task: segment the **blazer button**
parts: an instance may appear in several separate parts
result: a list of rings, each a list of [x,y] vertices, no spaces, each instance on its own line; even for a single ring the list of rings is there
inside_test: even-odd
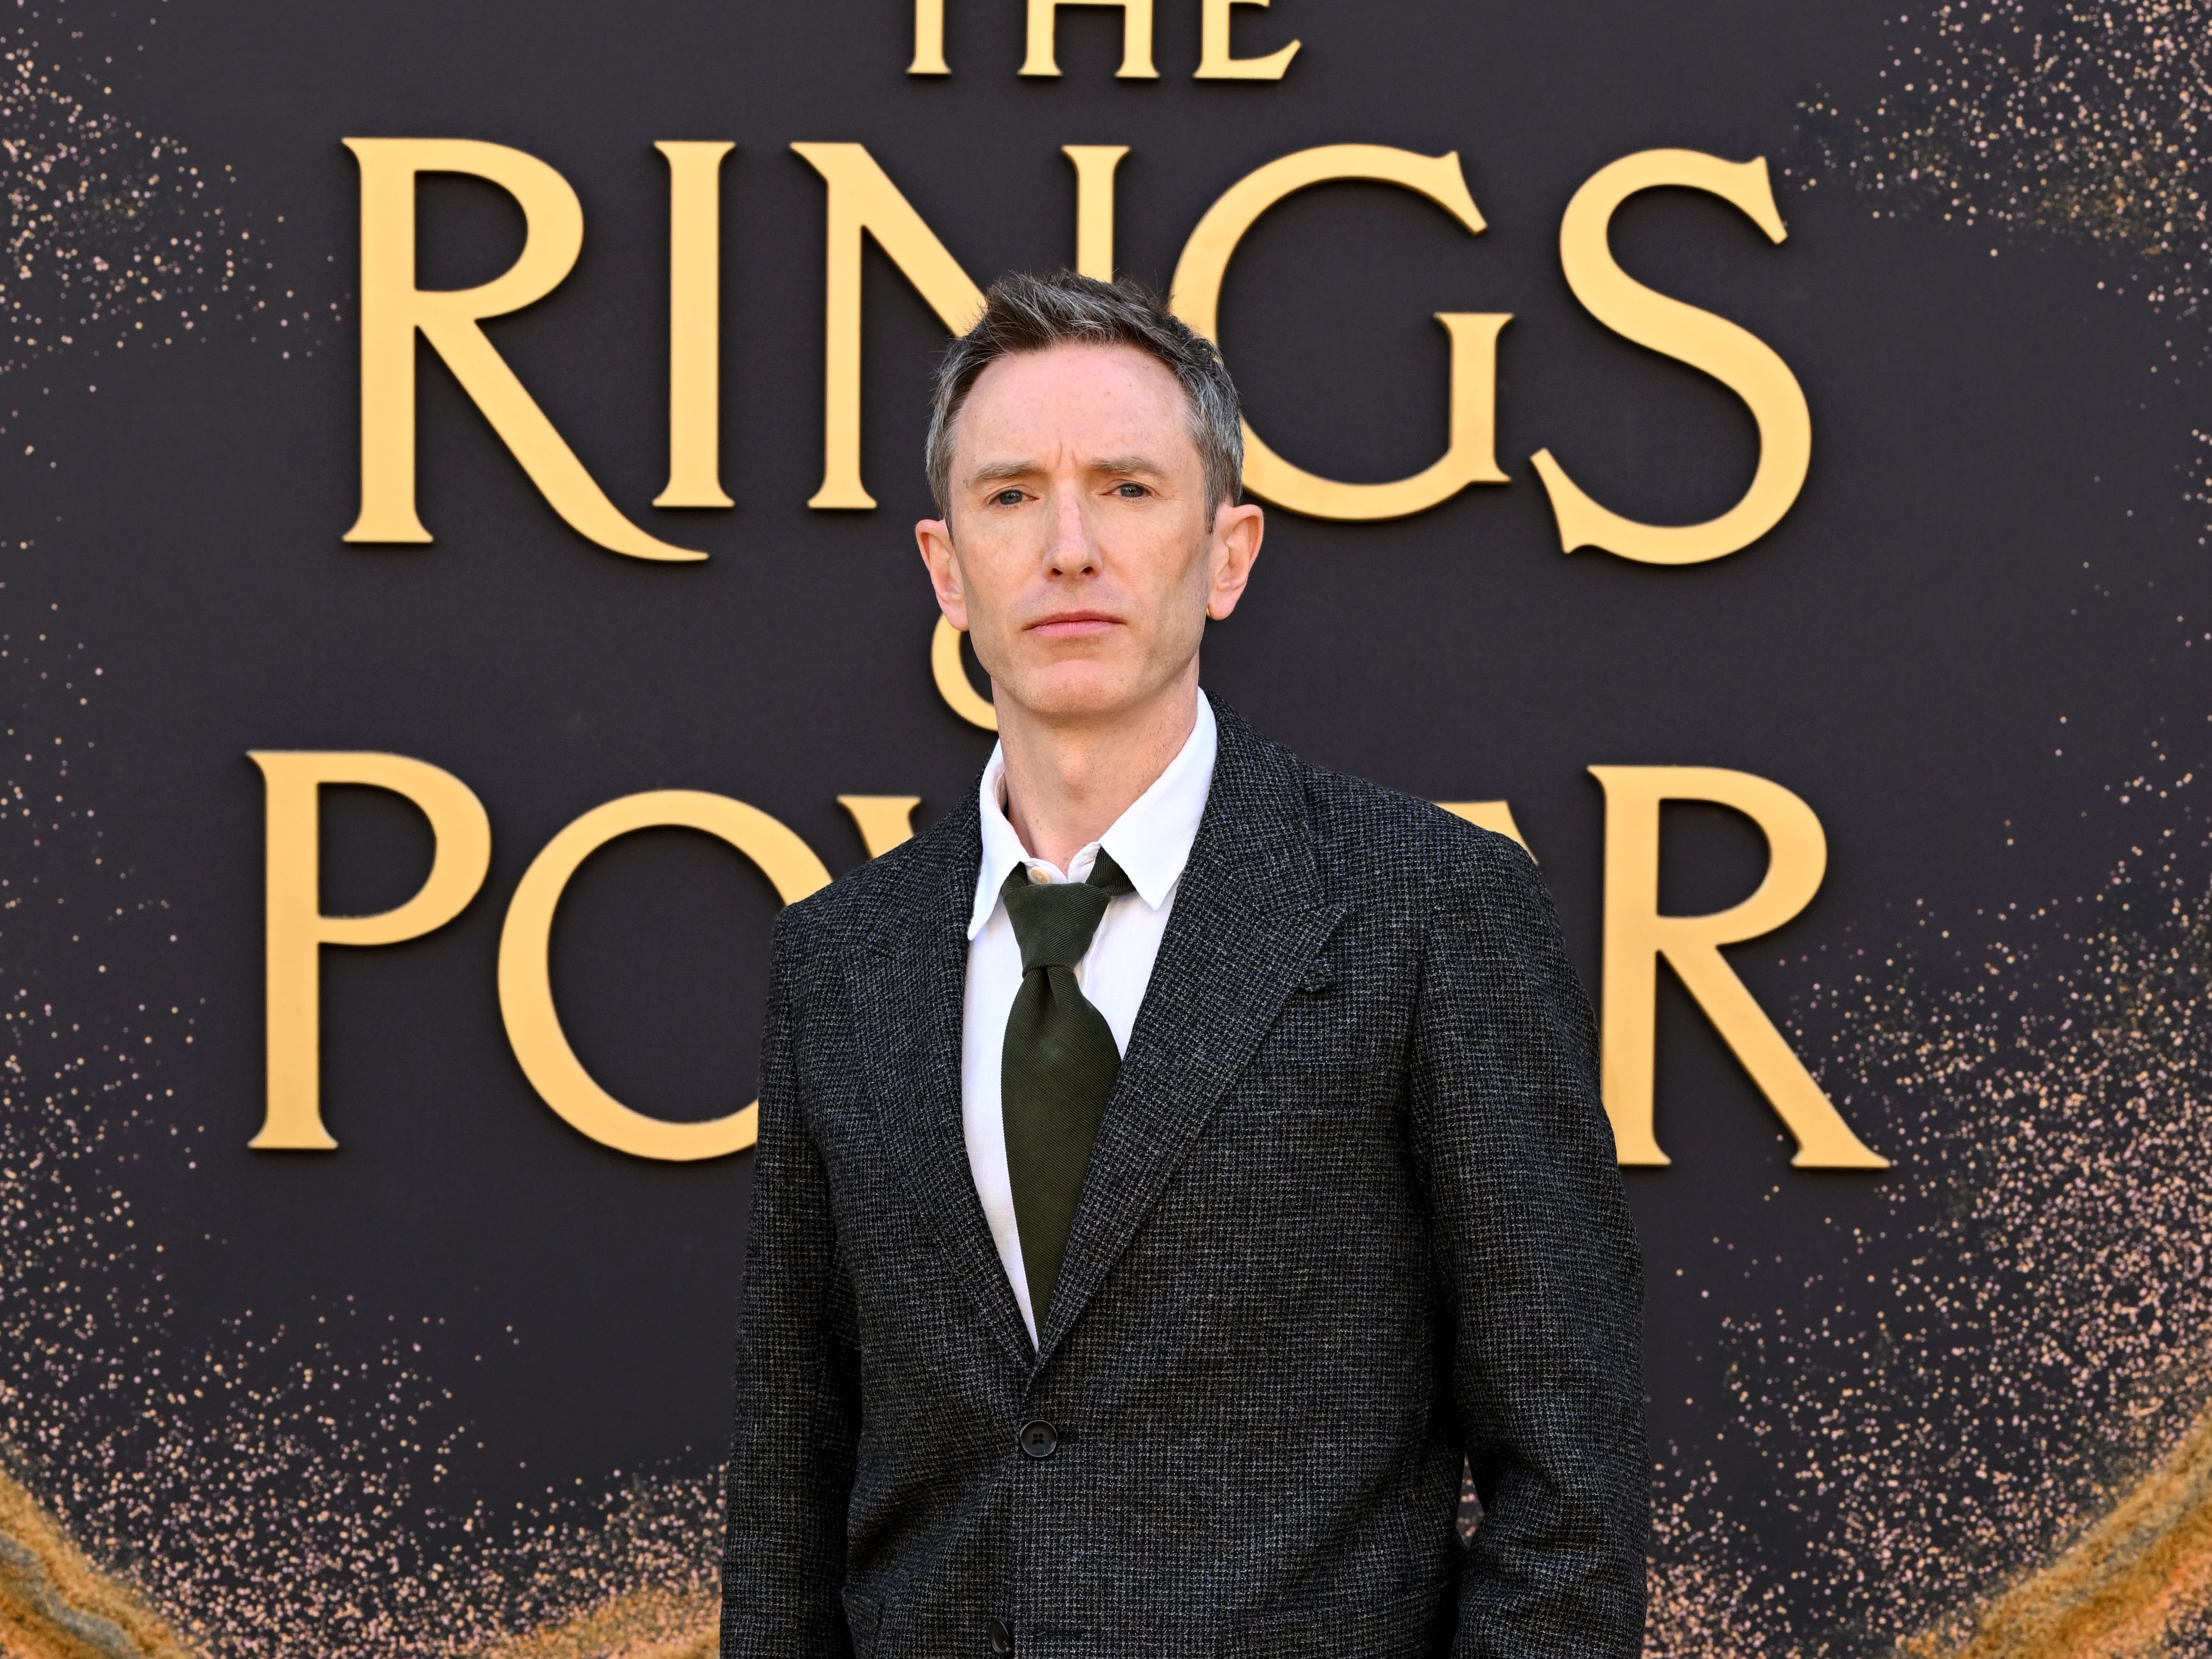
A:
[[[1018,1442],[1021,1451],[1032,1460],[1042,1461],[1051,1458],[1055,1453],[1058,1443],[1055,1431],[1049,1423],[1038,1419],[1025,1424],[1020,1432]]]
[[[1013,1638],[1009,1627],[1000,1619],[994,1617],[988,1620],[987,1625],[987,1640],[989,1652],[999,1659],[1006,1659],[1014,1652]]]

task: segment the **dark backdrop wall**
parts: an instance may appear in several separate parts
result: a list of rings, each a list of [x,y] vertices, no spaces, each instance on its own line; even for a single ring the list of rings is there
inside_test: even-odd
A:
[[[1935,9],[1287,0],[1236,10],[1239,54],[1303,43],[1280,82],[1200,82],[1198,0],[1160,0],[1154,81],[1120,80],[1121,11],[1069,8],[1054,80],[1024,80],[1014,0],[948,0],[947,78],[915,78],[903,4],[109,5],[37,0],[8,15],[0,97],[9,268],[0,273],[0,678],[6,684],[0,867],[0,1649],[43,1654],[707,1653],[716,1498],[750,1157],[656,1164],[592,1143],[539,1101],[503,1035],[494,971],[506,904],[537,850],[587,808],[652,788],[718,791],[774,814],[838,872],[864,856],[839,794],[919,795],[925,823],[970,787],[990,746],[933,689],[930,597],[910,543],[936,315],[877,251],[865,264],[864,466],[876,511],[809,511],[822,469],[824,185],[793,142],[863,143],[972,277],[1072,259],[1076,187],[1063,143],[1128,144],[1118,179],[1118,264],[1163,284],[1199,216],[1237,179],[1294,149],[1352,141],[1460,156],[1487,233],[1380,185],[1318,186],[1261,219],[1231,266],[1220,333],[1258,430],[1309,469],[1373,482],[1425,466],[1445,432],[1444,311],[1510,311],[1498,372],[1498,485],[1370,525],[1275,513],[1250,599],[1206,645],[1208,689],[1310,758],[1438,800],[1509,799],[1597,988],[1605,814],[1590,765],[1723,766],[1795,791],[1826,826],[1828,874],[1804,913],[1729,959],[1887,1171],[1795,1169],[1783,1125],[1680,986],[1661,973],[1656,1121],[1672,1165],[1629,1172],[1649,1259],[1656,1654],[2202,1652],[2212,1639],[2205,975],[2212,942],[2201,774],[2212,766],[2204,105],[2212,15],[2198,0]],[[558,168],[584,204],[583,257],[552,296],[487,331],[621,510],[707,561],[657,565],[605,552],[562,524],[432,353],[420,357],[421,547],[342,544],[359,502],[358,173],[343,137],[493,140]],[[337,1152],[249,1152],[263,1114],[263,788],[248,750],[384,750],[431,761],[474,789],[493,827],[489,878],[454,923],[407,944],[322,953],[323,1110]],[[551,977],[577,1054],[617,1097],[666,1120],[714,1118],[750,1099],[774,889],[728,847],[673,829],[624,838],[585,864],[559,911]],[[1607,162],[1661,146],[1768,161],[1788,240],[1691,191],[1639,196],[1614,221],[1614,252],[1643,282],[1740,322],[1791,365],[1812,410],[1812,471],[1781,526],[1741,553],[1688,568],[1562,554],[1528,455],[1547,447],[1607,507],[1659,523],[1711,518],[1747,486],[1759,439],[1721,384],[1608,332],[1567,291],[1556,239],[1569,198]],[[666,471],[669,195],[659,139],[722,139],[722,512],[653,510]],[[324,907],[385,909],[422,881],[430,833],[398,797],[343,788],[324,803]],[[488,281],[521,248],[521,214],[491,185],[440,176],[419,197],[424,287]],[[1758,884],[1767,849],[1748,819],[1690,804],[1663,815],[1663,907],[1718,910]]]

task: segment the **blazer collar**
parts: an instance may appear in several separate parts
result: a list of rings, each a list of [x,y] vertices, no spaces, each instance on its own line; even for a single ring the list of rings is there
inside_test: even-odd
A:
[[[1295,985],[1305,977],[1344,913],[1323,902],[1301,768],[1288,753],[1259,738],[1232,710],[1216,703],[1219,744],[1211,793],[1092,1156],[1056,1287],[1039,1335],[1039,1359],[1048,1358],[1127,1248],[1231,1081],[1250,1058]]]
[[[896,887],[875,907],[850,963],[855,1013],[867,1010],[876,1022],[859,1046],[888,1162],[912,1199],[919,1233],[915,1247],[940,1251],[949,1276],[971,1297],[983,1327],[1024,1372],[1035,1364],[1035,1350],[991,1237],[969,1164],[963,1126],[961,1060],[969,918],[981,860],[977,795],[970,790],[946,817],[916,837]]]

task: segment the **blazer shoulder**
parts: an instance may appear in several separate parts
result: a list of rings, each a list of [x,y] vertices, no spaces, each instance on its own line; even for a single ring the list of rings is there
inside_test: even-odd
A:
[[[902,913],[918,901],[917,889],[941,875],[947,860],[957,863],[964,843],[976,841],[974,808],[957,809],[900,845],[834,878],[830,884],[784,909],[777,921],[779,948],[808,951],[857,942],[885,917]]]
[[[1425,799],[1361,779],[1302,763],[1318,863],[1331,883],[1347,893],[1410,898],[1450,886],[1518,892],[1541,883],[1526,848],[1510,837],[1471,823]]]

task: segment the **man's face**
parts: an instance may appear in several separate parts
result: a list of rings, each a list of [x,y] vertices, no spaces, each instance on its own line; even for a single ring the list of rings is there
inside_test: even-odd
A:
[[[998,359],[978,376],[955,422],[946,518],[920,522],[916,536],[945,617],[969,634],[999,696],[1048,720],[1089,720],[1139,708],[1194,673],[1206,618],[1227,617],[1240,598],[1261,542],[1261,508],[1248,505],[1206,513],[1203,469],[1183,392],[1169,368],[1133,347],[1068,345]]]

